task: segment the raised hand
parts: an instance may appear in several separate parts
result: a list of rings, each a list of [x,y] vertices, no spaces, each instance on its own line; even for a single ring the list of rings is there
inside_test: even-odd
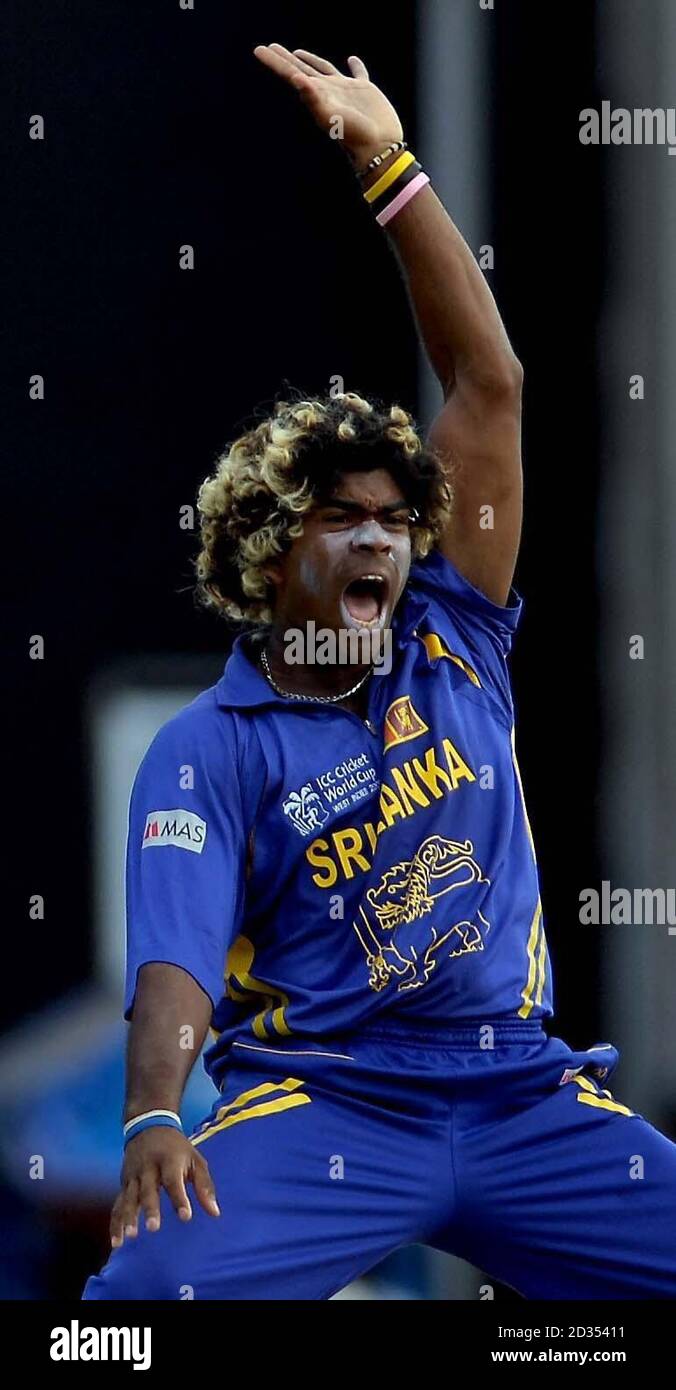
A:
[[[402,139],[402,125],[394,108],[377,86],[371,82],[365,64],[356,55],[348,58],[349,76],[342,73],[329,61],[302,49],[290,51],[279,44],[258,45],[254,51],[256,57],[292,86],[309,109],[319,127],[328,133],[340,132],[337,136],[358,168],[364,167],[372,157],[393,142]]]

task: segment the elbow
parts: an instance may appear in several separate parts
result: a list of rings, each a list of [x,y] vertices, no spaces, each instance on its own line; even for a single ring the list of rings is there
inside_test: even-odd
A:
[[[486,364],[485,368],[480,372],[480,385],[487,395],[506,401],[513,399],[517,401],[521,398],[524,376],[524,370],[522,364],[516,356],[511,356],[493,364]]]
[[[483,354],[470,362],[466,362],[461,369],[456,367],[454,387],[463,387],[476,398],[480,397],[487,403],[520,404],[524,377],[524,369],[518,358],[514,354],[496,356]]]
[[[515,355],[510,360],[510,376],[512,387],[520,395],[523,387],[524,375],[524,369],[522,363]]]

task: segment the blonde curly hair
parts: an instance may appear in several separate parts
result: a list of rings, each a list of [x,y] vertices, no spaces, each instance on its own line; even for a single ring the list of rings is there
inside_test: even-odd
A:
[[[411,416],[400,406],[383,407],[352,392],[311,399],[277,400],[273,414],[233,442],[217,460],[214,472],[202,482],[197,501],[200,517],[201,547],[195,563],[198,601],[234,622],[261,626],[272,623],[274,588],[263,569],[286,551],[303,532],[303,518],[334,485],[339,474],[385,467],[395,479],[418,516],[411,528],[412,558],[422,558],[430,551],[452,510],[452,487],[438,458],[422,443]]]

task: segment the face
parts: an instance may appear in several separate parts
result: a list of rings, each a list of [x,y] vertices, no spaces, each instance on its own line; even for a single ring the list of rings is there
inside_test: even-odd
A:
[[[274,615],[276,628],[299,627],[314,618],[318,629],[387,629],[406,582],[411,561],[410,508],[396,482],[387,471],[380,469],[368,472],[341,475],[330,497],[304,517],[304,533],[269,574],[277,589]]]

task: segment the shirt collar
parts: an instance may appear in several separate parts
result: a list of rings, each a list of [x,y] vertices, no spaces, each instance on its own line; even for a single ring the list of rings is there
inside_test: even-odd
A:
[[[291,705],[297,708],[297,704],[280,695],[272,688],[260,669],[248,656],[246,646],[249,634],[240,634],[235,641],[225,666],[223,675],[216,685],[216,698],[219,706],[229,708],[248,708],[278,704],[287,707]],[[424,599],[411,588],[407,588],[394,616],[392,626],[395,647],[401,650],[406,647],[429,607],[429,600]]]

